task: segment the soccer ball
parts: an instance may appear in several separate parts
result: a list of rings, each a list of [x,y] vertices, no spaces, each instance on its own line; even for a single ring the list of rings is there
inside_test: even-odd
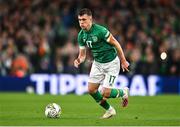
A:
[[[61,110],[62,111],[60,106],[58,104],[54,103],[51,103],[47,105],[45,109],[45,116],[49,118],[59,118],[61,114]]]

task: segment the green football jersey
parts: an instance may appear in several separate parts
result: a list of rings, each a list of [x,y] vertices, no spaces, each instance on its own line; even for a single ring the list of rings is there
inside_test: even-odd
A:
[[[117,56],[117,52],[115,47],[109,43],[107,41],[108,36],[109,38],[110,33],[106,28],[97,24],[92,24],[92,26],[89,31],[81,30],[78,35],[78,43],[80,47],[80,48],[85,46],[89,47],[93,55],[95,61],[102,63],[106,63],[112,61]]]

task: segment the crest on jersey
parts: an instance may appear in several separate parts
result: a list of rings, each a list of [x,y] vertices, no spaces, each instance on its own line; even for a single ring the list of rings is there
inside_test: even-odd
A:
[[[92,36],[92,38],[93,42],[97,42],[98,40],[97,36]]]

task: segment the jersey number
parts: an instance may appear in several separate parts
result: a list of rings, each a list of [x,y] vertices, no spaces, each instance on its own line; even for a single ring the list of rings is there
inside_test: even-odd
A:
[[[109,82],[111,86],[113,84],[116,77],[117,76],[114,76],[110,75]]]
[[[86,43],[88,47],[92,48],[92,41],[86,41]]]

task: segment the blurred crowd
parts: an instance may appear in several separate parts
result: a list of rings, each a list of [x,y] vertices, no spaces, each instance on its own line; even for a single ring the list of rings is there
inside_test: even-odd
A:
[[[78,50],[77,35],[80,29],[78,24],[77,13],[79,9],[86,7],[92,10],[94,19],[95,22],[108,28],[110,31],[120,43],[124,51],[127,58],[131,65],[129,75],[138,74],[142,74],[147,75],[152,74],[180,76],[180,0],[94,0],[16,0],[0,0],[0,75],[3,76],[9,75],[21,77],[33,73],[69,73],[73,74],[82,73],[89,73],[92,62],[92,58],[88,50],[87,59],[77,70],[73,65],[73,61],[78,56]]]

